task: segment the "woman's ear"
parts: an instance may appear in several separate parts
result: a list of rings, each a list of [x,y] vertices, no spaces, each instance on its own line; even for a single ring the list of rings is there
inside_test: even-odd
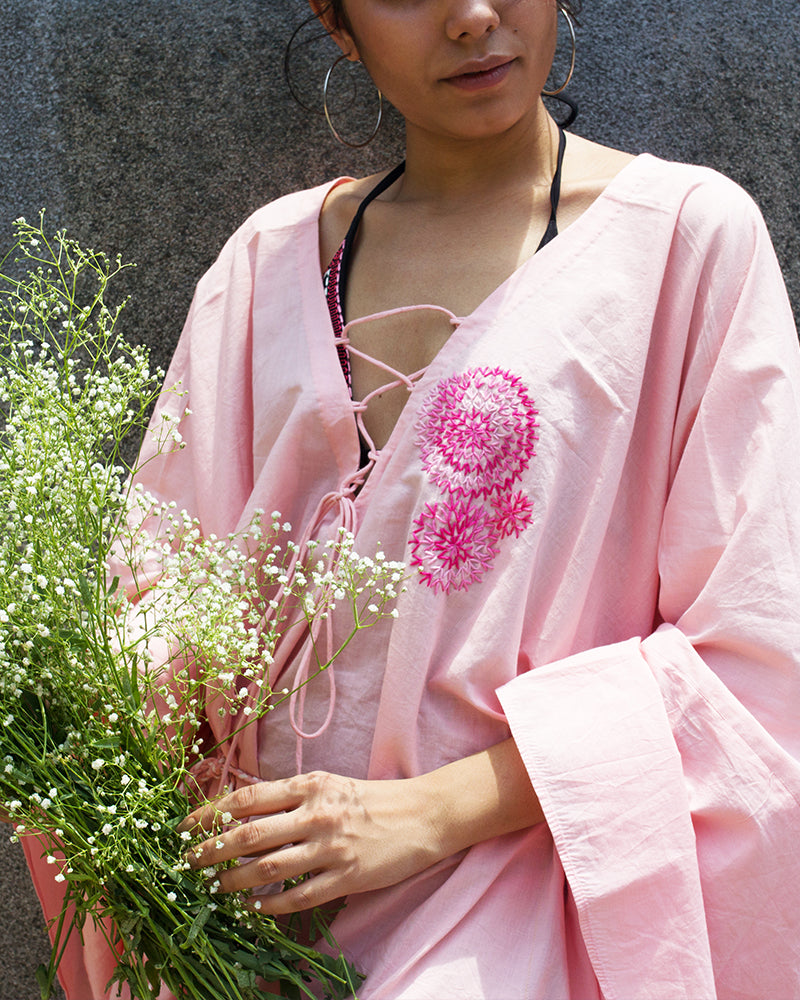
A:
[[[346,57],[352,61],[358,61],[359,57],[355,42],[346,25],[340,22],[336,17],[333,5],[329,0],[309,0],[310,7],[328,34],[336,43]]]

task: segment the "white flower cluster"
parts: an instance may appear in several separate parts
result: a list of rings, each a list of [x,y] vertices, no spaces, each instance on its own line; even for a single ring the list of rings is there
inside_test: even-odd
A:
[[[137,600],[121,618],[121,645],[130,645],[132,635],[151,643],[157,638],[184,667],[183,671],[165,670],[165,663],[154,661],[146,668],[155,690],[152,724],[180,728],[186,741],[202,722],[198,707],[213,692],[223,714],[242,715],[241,725],[262,715],[291,692],[272,692],[269,676],[277,645],[290,630],[296,643],[298,626],[309,629],[335,612],[337,602],[345,602],[341,617],[350,623],[350,637],[359,630],[398,613],[391,607],[406,572],[403,563],[389,561],[380,550],[373,559],[355,553],[353,534],[343,531],[330,541],[310,541],[302,551],[288,536],[292,528],[274,511],[268,521],[263,511],[256,510],[243,532],[223,538],[202,535],[199,523],[173,504],[161,504],[140,489],[132,493],[125,546],[127,561],[161,565],[159,579],[150,581],[147,600]],[[318,663],[319,671],[329,663]]]
[[[115,270],[102,255],[82,250],[61,235],[51,244],[40,230],[20,221],[21,251],[33,268],[23,280],[0,275],[0,797],[20,836],[35,830],[45,841],[54,879],[69,883],[78,921],[91,917],[114,919],[126,950],[117,972],[138,996],[150,996],[148,960],[138,952],[144,939],[167,942],[169,961],[159,959],[159,976],[175,975],[173,989],[194,1000],[230,994],[246,954],[253,991],[258,970],[294,954],[304,977],[310,967],[332,988],[328,960],[314,967],[315,954],[244,908],[242,899],[208,889],[183,855],[193,842],[174,828],[204,787],[193,766],[215,749],[203,741],[205,714],[218,705],[235,731],[265,716],[290,690],[272,691],[270,675],[279,642],[295,643],[327,620],[336,622],[344,648],[359,630],[396,615],[393,604],[403,583],[404,567],[379,553],[372,559],[355,554],[353,537],[344,531],[332,540],[295,545],[280,514],[256,511],[246,531],[222,538],[204,536],[194,518],[129,486],[129,472],[119,457],[127,429],[141,427],[158,390],[144,351],[127,346],[114,332],[118,312],[103,305],[105,286]],[[155,434],[162,449],[182,448],[182,421],[191,417],[175,391]],[[91,292],[83,306],[74,297],[87,284]],[[195,942],[202,961],[183,949]]]

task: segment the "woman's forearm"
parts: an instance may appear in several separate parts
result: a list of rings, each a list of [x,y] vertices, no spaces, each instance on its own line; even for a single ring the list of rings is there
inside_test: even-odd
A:
[[[294,912],[353,893],[373,890],[395,884],[483,840],[520,830],[542,821],[542,811],[514,742],[510,739],[486,750],[446,765],[430,773],[406,779],[366,780],[319,772],[244,787],[192,813],[178,829],[212,832],[220,821],[252,820],[219,832],[189,851],[189,864],[199,868],[249,857],[253,863],[228,868],[217,875],[217,891],[234,893],[312,873],[298,885],[251,901],[252,905],[274,914]]]
[[[514,741],[509,739],[484,751],[446,765],[415,780],[425,791],[432,828],[440,839],[442,856],[446,857],[486,839],[517,831],[539,823],[544,819],[540,804]]]

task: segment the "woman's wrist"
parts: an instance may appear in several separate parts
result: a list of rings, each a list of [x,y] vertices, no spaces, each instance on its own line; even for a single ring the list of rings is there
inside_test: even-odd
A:
[[[446,765],[420,777],[420,786],[424,796],[437,853],[443,859],[484,840],[530,827],[544,820],[540,804],[514,741],[509,739],[482,752]]]

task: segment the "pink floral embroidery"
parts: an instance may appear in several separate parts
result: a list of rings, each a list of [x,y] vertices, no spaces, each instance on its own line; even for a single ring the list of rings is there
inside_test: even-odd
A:
[[[453,376],[440,382],[421,407],[418,441],[421,449],[423,465],[437,485],[448,492],[469,496],[487,496],[493,491],[503,491],[519,478],[535,454],[537,411],[520,378],[500,369],[479,368]]]
[[[500,538],[505,538],[513,535],[517,537],[532,523],[533,515],[533,502],[524,492],[518,491],[512,494],[502,494],[492,501],[496,516],[495,523]]]
[[[422,580],[435,591],[465,590],[492,568],[501,539],[519,536],[533,521],[533,502],[522,489],[512,490],[535,454],[538,411],[520,378],[502,369],[484,367],[467,371],[440,381],[419,409],[418,437],[423,467],[442,494],[442,500],[427,503],[413,524],[411,564],[419,567]]]
[[[427,503],[416,521],[412,539],[412,565],[419,566],[422,579],[435,591],[465,590],[474,582],[481,579],[492,564],[496,553],[497,530],[490,514],[483,506],[470,500],[455,499]]]

